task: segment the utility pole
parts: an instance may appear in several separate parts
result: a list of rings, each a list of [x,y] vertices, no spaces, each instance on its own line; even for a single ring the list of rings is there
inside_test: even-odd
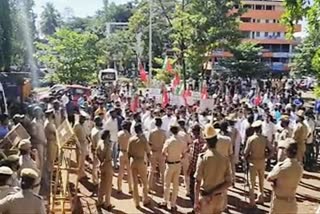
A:
[[[151,83],[152,79],[152,27],[153,11],[153,0],[149,0],[149,8],[150,12],[149,19],[149,83]]]
[[[185,50],[185,45],[184,36],[182,36],[181,43],[181,50],[182,66],[183,78],[184,86],[184,90],[187,90],[187,86],[186,73],[186,66],[184,54]],[[182,0],[182,10],[184,13],[185,5],[185,0]],[[183,19],[182,22],[182,29],[184,25]]]

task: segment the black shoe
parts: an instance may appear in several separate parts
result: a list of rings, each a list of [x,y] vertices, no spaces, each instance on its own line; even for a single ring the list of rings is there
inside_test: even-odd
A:
[[[176,213],[177,211],[177,207],[175,206],[176,207],[171,207],[171,211],[172,213]]]

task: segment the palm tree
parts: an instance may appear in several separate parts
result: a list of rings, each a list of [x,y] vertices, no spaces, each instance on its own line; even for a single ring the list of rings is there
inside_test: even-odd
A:
[[[48,2],[44,7],[44,11],[41,14],[41,23],[40,21],[41,28],[41,32],[45,35],[53,35],[56,31],[56,29],[60,26],[61,22],[61,17],[59,12],[57,11],[52,3]]]

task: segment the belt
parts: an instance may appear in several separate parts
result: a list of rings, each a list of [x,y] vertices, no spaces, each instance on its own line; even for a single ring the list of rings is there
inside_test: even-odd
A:
[[[207,197],[208,196],[212,197],[221,195],[222,193],[221,192],[219,193],[211,194],[203,190],[200,190],[200,195],[203,197]]]
[[[132,157],[134,161],[135,160],[144,160],[144,157]]]
[[[173,164],[177,164],[181,163],[181,161],[169,162],[171,161],[166,161],[166,163],[170,165]]]
[[[297,199],[294,197],[283,197],[275,195],[275,199],[282,200],[283,201],[292,202],[293,201]]]
[[[129,151],[120,149],[121,152],[126,153]]]

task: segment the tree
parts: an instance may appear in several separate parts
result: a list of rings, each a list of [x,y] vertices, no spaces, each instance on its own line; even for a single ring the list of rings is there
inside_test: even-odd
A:
[[[233,57],[220,61],[220,65],[229,70],[230,70],[231,74],[235,76],[246,77],[258,77],[263,75],[268,69],[265,64],[266,63],[261,62],[261,52],[262,48],[261,47],[257,47],[255,44],[251,43],[242,43],[238,45],[230,47],[229,50],[231,54],[232,52]]]
[[[320,46],[320,33],[318,32],[313,32],[308,35],[303,41],[303,42],[298,45],[295,51],[295,55],[293,59],[293,63],[292,70],[295,74],[300,75],[317,75],[317,72],[312,62],[315,55]]]
[[[57,11],[52,3],[48,2],[44,7],[44,9],[41,15],[41,30],[44,35],[53,35],[56,31],[56,29],[60,26],[61,22],[61,17],[59,12]]]
[[[12,29],[10,15],[11,8],[10,10],[9,0],[4,0],[0,1],[0,71],[9,71],[10,69],[12,50]]]
[[[39,51],[37,56],[39,60],[55,71],[52,78],[55,82],[64,83],[88,83],[88,81],[94,80],[97,72],[99,68],[98,63],[99,52],[97,46],[98,37],[96,35],[89,33],[80,33],[68,30],[69,29],[60,29],[52,36],[48,36],[48,44],[37,43],[37,47]]]

